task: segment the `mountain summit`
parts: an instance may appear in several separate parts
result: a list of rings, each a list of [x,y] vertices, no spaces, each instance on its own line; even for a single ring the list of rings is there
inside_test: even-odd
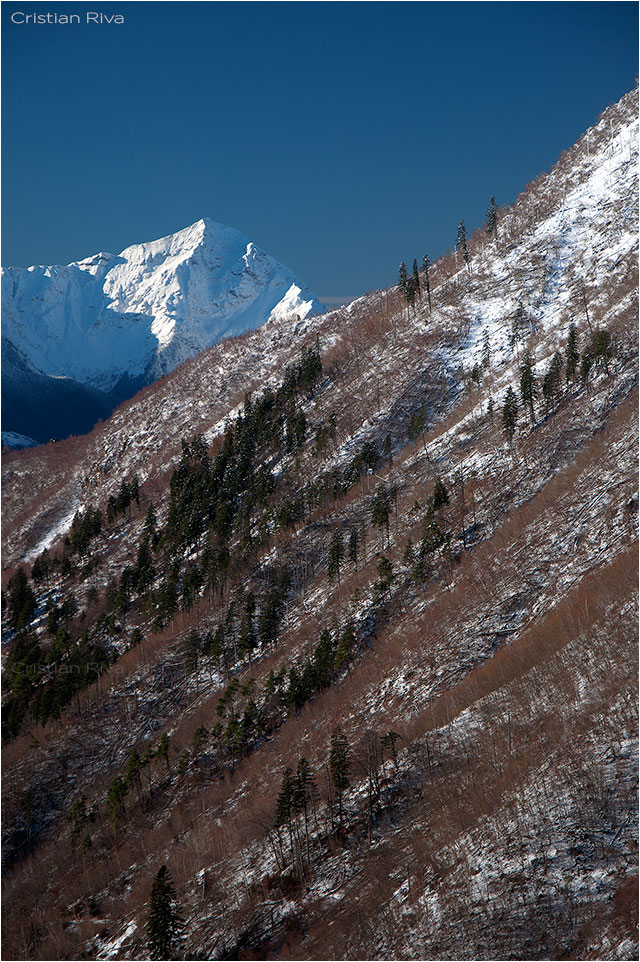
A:
[[[236,230],[204,218],[189,227],[155,241],[130,246],[118,255],[102,252],[66,266],[40,266],[6,269],[2,277],[3,339],[3,431],[12,431],[39,441],[89,429],[98,417],[108,415],[115,405],[220,339],[252,330],[270,320],[295,315],[304,318],[325,308],[293,273]],[[60,414],[52,418],[52,407]]]

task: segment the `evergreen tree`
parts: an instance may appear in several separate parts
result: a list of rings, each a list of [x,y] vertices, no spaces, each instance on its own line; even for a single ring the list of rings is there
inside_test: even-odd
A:
[[[577,331],[574,323],[570,323],[565,351],[565,374],[567,382],[573,381],[576,375],[579,361],[579,353],[577,345]]]
[[[36,559],[33,564],[31,573],[33,581],[37,584],[46,579],[47,579],[51,571],[52,565],[51,558],[50,560],[48,549],[45,549]]]
[[[382,748],[388,748],[392,757],[396,771],[398,768],[398,764],[396,748],[396,742],[401,736],[393,730],[389,730],[385,735],[381,737]]]
[[[491,354],[490,339],[488,330],[484,330],[481,359],[482,366],[485,370],[489,370],[491,367]]]
[[[176,949],[183,938],[184,923],[176,897],[175,890],[172,879],[167,867],[163,865],[157,873],[152,886],[149,917],[147,923],[148,941],[150,956],[152,960],[168,960],[172,958]]]
[[[421,294],[419,271],[417,260],[414,258],[412,271],[413,277],[413,284],[415,291],[417,297],[419,298]]]
[[[416,283],[415,278],[412,273],[407,279],[406,292],[406,300],[409,307],[414,307],[417,294],[419,293],[416,287]]]
[[[556,350],[551,360],[542,382],[542,393],[545,404],[545,408],[547,413],[556,401],[559,392],[562,369],[562,358]]]
[[[586,385],[593,362],[590,352],[588,350],[582,353],[580,364],[580,378],[582,385]]]
[[[398,288],[404,299],[407,299],[408,276],[407,268],[404,260],[400,265],[398,273]]]
[[[415,561],[415,552],[413,543],[410,537],[403,551],[402,562],[405,567],[412,567]]]
[[[350,751],[348,740],[342,729],[338,725],[332,733],[330,744],[329,767],[333,784],[338,798],[339,820],[341,825],[343,820],[343,813],[342,800],[344,791],[349,787]]]
[[[522,302],[518,302],[518,307],[511,319],[511,323],[510,346],[512,349],[517,346],[523,335],[528,325],[528,319]]]
[[[497,209],[494,195],[491,196],[487,212],[486,232],[488,236],[496,238],[497,234]]]
[[[390,503],[389,494],[382,484],[377,490],[371,505],[371,519],[374,526],[382,530],[386,528],[388,540],[389,534],[389,521]]]
[[[465,264],[469,269],[470,256],[467,245],[467,236],[464,221],[461,221],[458,227],[456,243],[456,249],[462,253]]]
[[[534,399],[537,393],[535,373],[533,367],[533,360],[529,351],[524,355],[520,370],[520,393],[522,401],[529,409],[531,424],[535,423]]]
[[[68,818],[71,823],[71,832],[70,839],[72,848],[75,849],[79,841],[84,830],[85,825],[89,818],[86,809],[86,796],[83,794],[80,798],[76,799],[71,808]]]
[[[380,557],[377,566],[378,576],[378,580],[375,585],[376,589],[382,593],[384,593],[388,590],[395,578],[393,571],[393,564],[384,555]]]
[[[442,480],[439,477],[435,483],[432,502],[434,511],[436,511],[440,508],[449,504],[449,496],[446,488]]]
[[[154,506],[150,501],[145,520],[144,532],[153,546],[157,544],[158,539],[157,528],[157,518]]]
[[[128,790],[127,783],[118,775],[112,781],[107,792],[106,807],[107,813],[113,824],[114,828],[118,822],[124,820],[126,816],[126,810],[124,801]]]
[[[140,544],[138,552],[137,560],[133,575],[133,580],[137,591],[139,595],[143,595],[153,583],[155,573],[149,540],[149,536],[145,536]]]
[[[126,776],[126,784],[129,786],[135,785],[138,795],[142,796],[142,787],[141,776],[142,762],[138,753],[135,749],[131,749],[130,753]]]
[[[341,634],[335,654],[334,658],[333,667],[336,672],[339,672],[344,666],[349,664],[356,641],[355,635],[352,627],[348,624]]]
[[[426,293],[430,312],[432,307],[431,300],[431,296],[429,276],[429,271],[431,264],[429,257],[425,254],[423,258],[422,265],[424,273],[424,289]]]
[[[603,366],[608,377],[609,369],[608,362],[612,356],[611,343],[611,335],[609,331],[605,329],[597,329],[592,336],[590,351],[591,358],[596,366]]]
[[[28,581],[27,576],[23,568],[19,568],[8,582],[8,595],[11,627],[18,631],[28,626],[32,620],[37,608],[37,602],[36,597]]]
[[[502,422],[504,431],[510,444],[512,443],[516,428],[518,419],[518,403],[516,395],[512,387],[509,387],[505,395],[502,414]]]
[[[424,434],[425,424],[425,413],[423,409],[412,414],[411,417],[408,430],[408,434],[409,440],[414,444],[420,436]]]

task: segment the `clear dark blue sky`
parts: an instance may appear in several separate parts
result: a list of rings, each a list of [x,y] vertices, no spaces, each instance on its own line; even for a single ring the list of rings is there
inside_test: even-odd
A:
[[[3,264],[65,263],[101,249],[113,251],[176,231],[205,215],[237,228],[298,273],[319,296],[353,295],[395,282],[399,260],[438,254],[453,245],[460,218],[472,229],[483,221],[490,194],[506,204],[596,120],[601,111],[634,86],[637,74],[638,10],[636,2],[462,3],[31,3],[3,4]],[[13,12],[85,13],[88,9],[125,15],[125,25],[13,24]]]

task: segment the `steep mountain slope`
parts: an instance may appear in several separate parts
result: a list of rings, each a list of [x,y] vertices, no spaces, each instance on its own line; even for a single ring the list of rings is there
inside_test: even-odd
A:
[[[6,395],[5,428],[41,439],[76,432],[76,425],[61,416],[61,429],[51,431],[21,403],[35,395],[41,410],[49,400],[45,393],[55,391],[100,394],[108,414],[114,405],[220,339],[258,327],[268,319],[294,315],[305,317],[324,308],[292,273],[235,230],[205,219],[181,231],[151,243],[130,246],[118,256],[102,253],[64,267],[8,268],[2,275],[3,362],[11,365],[11,387]],[[98,418],[86,414],[81,427],[88,431]],[[41,390],[35,383],[35,374],[43,384]]]
[[[186,921],[188,958],[635,958],[637,872],[637,98],[634,91],[617,105],[498,219],[497,237],[480,232],[468,242],[469,263],[454,253],[435,264],[413,310],[397,291],[375,292],[325,316],[278,320],[207,350],[128,402],[89,436],[10,455],[4,459],[5,563],[30,562],[28,583],[7,570],[5,721],[5,954],[18,958],[145,958],[151,882],[163,863],[169,864]],[[502,427],[508,389],[520,398],[512,438]]]

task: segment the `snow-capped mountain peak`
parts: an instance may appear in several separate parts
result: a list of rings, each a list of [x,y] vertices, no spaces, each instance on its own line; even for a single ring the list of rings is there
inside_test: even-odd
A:
[[[223,338],[255,329],[270,319],[280,319],[295,313],[303,318],[325,310],[308,288],[289,270],[238,231],[205,217],[184,229],[153,241],[132,245],[116,255],[104,251],[65,266],[10,268],[2,273],[3,342],[13,348],[12,361],[23,355],[25,365],[48,378],[66,377],[93,391],[98,390],[116,402]],[[26,425],[9,423],[18,398],[6,407],[4,428],[37,437]]]

